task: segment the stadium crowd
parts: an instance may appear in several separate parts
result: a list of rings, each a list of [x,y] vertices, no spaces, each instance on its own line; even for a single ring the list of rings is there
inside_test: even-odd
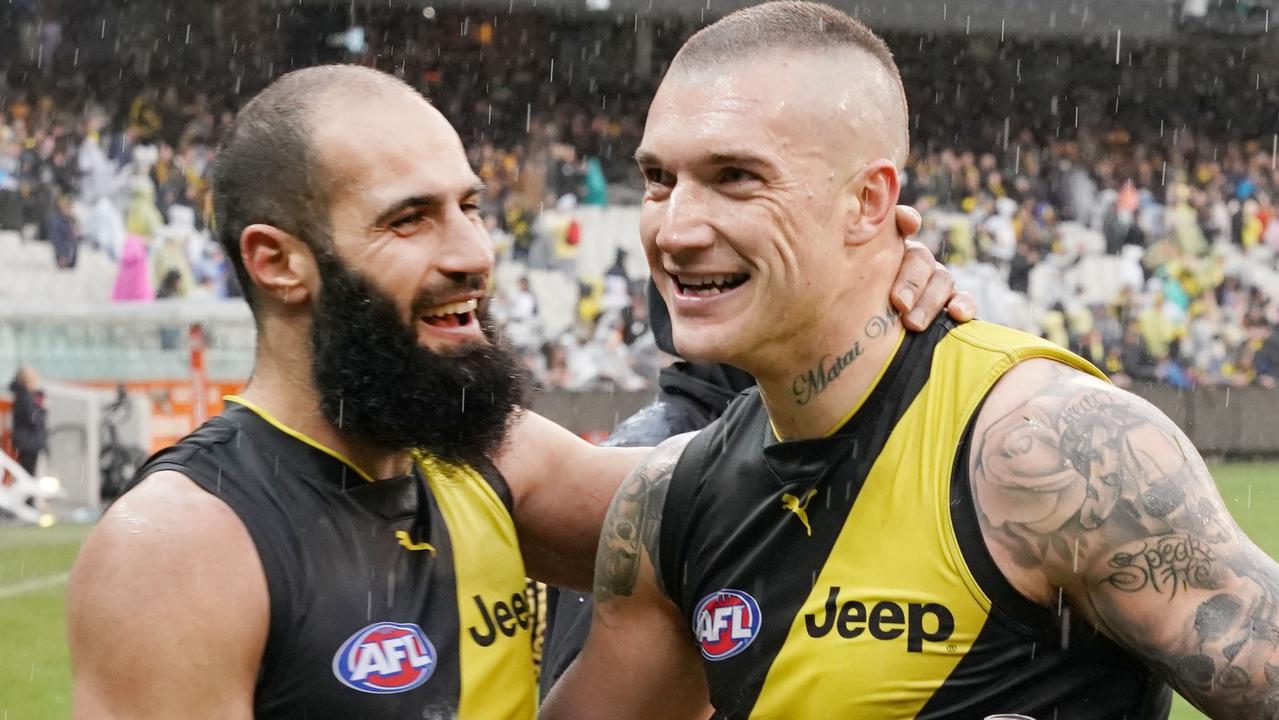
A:
[[[977,295],[983,316],[1040,333],[1086,356],[1120,380],[1159,380],[1184,388],[1198,383],[1276,386],[1279,375],[1279,272],[1279,182],[1273,142],[1193,131],[1168,112],[1157,128],[1144,116],[1095,112],[1079,121],[1085,90],[1074,90],[1074,123],[1064,93],[1023,100],[1025,113],[966,112],[961,122],[945,109],[945,93],[986,96],[1003,81],[982,68],[1010,72],[1004,48],[997,64],[924,46],[901,42],[899,56],[915,115],[912,156],[905,171],[903,198],[925,213],[923,239],[952,267],[962,286]],[[514,281],[496,289],[497,312],[543,385],[574,389],[647,386],[662,361],[648,331],[643,279],[628,276],[623,256],[601,277],[579,277],[573,258],[584,237],[573,213],[579,205],[635,204],[643,190],[627,159],[641,134],[645,103],[660,72],[607,87],[590,82],[556,82],[554,63],[546,75],[538,47],[555,40],[531,22],[514,33],[486,22],[462,33],[444,31],[418,39],[418,51],[401,50],[399,71],[461,128],[475,167],[490,189],[486,221]],[[86,72],[0,72],[0,230],[23,231],[29,241],[49,241],[51,264],[74,269],[79,252],[105,252],[120,265],[112,299],[227,298],[240,294],[225,255],[211,238],[207,170],[239,101],[256,89],[232,56],[225,72],[191,76],[190,71],[122,68],[107,91]],[[524,269],[555,272],[579,291],[574,320],[563,333],[548,333]],[[971,88],[941,86],[938,63],[950,56],[964,58]],[[45,32],[34,41],[66,69],[69,49]],[[375,41],[357,60],[382,57]],[[659,32],[658,49],[683,35]],[[477,44],[490,61],[473,64]]]

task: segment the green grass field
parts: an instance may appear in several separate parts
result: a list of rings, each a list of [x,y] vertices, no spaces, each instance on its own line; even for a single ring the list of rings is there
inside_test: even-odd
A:
[[[0,649],[0,720],[42,720],[70,716],[70,675],[63,620],[66,574],[89,528],[85,526],[67,525],[44,529],[0,525]],[[1266,552],[1279,558],[1279,525],[1273,521],[1279,502],[1279,463],[1217,465],[1212,470],[1237,521]],[[1190,720],[1203,717],[1178,698],[1171,717],[1175,720]]]

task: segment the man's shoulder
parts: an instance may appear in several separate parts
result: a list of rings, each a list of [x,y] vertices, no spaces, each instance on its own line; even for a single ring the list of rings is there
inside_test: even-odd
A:
[[[197,560],[226,539],[248,536],[244,523],[228,504],[199,485],[186,474],[173,470],[159,470],[147,476],[108,508],[86,541],[85,548],[92,549],[99,545],[111,548],[113,555],[126,559],[136,555],[143,559],[153,547],[163,546],[167,560],[187,558]]]

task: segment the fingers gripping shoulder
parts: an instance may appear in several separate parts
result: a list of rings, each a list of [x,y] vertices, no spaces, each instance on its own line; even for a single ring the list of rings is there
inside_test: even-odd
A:
[[[621,485],[608,510],[596,556],[594,591],[597,602],[605,603],[634,594],[639,583],[647,583],[660,592],[660,581],[656,569],[662,514],[667,492],[678,460],[693,434],[673,437],[657,447],[635,468]]]

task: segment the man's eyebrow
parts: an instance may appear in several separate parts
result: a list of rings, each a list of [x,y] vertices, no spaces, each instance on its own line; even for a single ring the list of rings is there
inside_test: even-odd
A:
[[[375,226],[383,226],[396,215],[406,210],[414,208],[428,208],[438,205],[444,200],[445,196],[441,194],[426,194],[406,197],[394,203],[379,213],[375,221]],[[464,199],[486,194],[488,189],[486,184],[481,181],[477,181],[468,188],[463,195]]]
[[[715,152],[697,158],[697,164],[751,166],[772,166],[771,162],[763,156],[744,150],[736,150],[724,152]],[[660,166],[661,162],[657,155],[650,151],[640,149],[635,152],[634,157],[637,163],[642,166]]]
[[[707,157],[710,164],[721,165],[750,166],[773,165],[768,159],[760,155],[747,151],[731,151],[729,152],[723,152],[711,153]]]
[[[640,165],[660,165],[660,161],[655,153],[644,149],[638,149],[634,154],[635,161]]]

